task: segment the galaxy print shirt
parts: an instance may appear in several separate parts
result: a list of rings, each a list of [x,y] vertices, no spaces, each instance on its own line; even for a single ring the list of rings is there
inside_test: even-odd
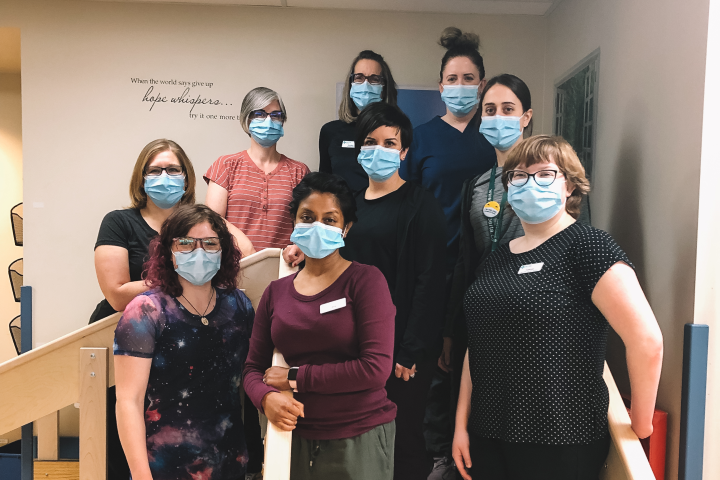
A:
[[[210,324],[203,326],[200,316],[191,314],[175,299],[155,289],[142,294],[130,302],[118,324],[115,333],[114,354],[153,359],[147,389],[145,420],[149,464],[154,480],[243,480],[248,459],[241,414],[240,391],[243,367],[248,351],[254,316],[250,300],[239,290],[229,291],[216,289],[217,299],[215,308],[206,316]]]

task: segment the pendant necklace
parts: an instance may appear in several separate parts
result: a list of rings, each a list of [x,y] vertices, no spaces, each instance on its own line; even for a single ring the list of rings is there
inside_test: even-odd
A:
[[[197,313],[197,314],[201,316],[201,321],[203,325],[207,325],[210,323],[209,322],[205,315],[206,315],[210,305],[215,295],[215,291],[213,287],[210,300],[203,314],[200,314],[199,312],[186,297],[182,294],[181,295],[188,303]]]

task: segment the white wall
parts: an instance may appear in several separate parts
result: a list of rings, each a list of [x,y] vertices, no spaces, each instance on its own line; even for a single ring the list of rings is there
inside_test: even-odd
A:
[[[20,304],[15,302],[7,271],[8,266],[17,259],[23,257],[23,248],[15,245],[9,215],[10,209],[23,200],[22,151],[22,119],[21,96],[21,79],[19,73],[0,73],[0,270],[2,274],[0,278],[0,363],[15,357],[16,353],[7,325],[14,317],[20,314]],[[0,50],[6,46],[0,44]]]
[[[554,83],[585,56],[600,47],[597,148],[592,198],[593,224],[611,233],[636,265],[639,278],[663,331],[665,342],[665,356],[657,407],[669,412],[669,430],[666,479],[677,478],[683,330],[683,324],[693,322],[698,218],[698,203],[705,62],[709,0],[564,0],[549,17],[545,90],[546,105],[552,105]],[[621,389],[629,390],[620,347],[612,345],[613,369]],[[547,108],[544,113],[545,130],[551,129],[552,112]]]
[[[717,133],[720,129],[720,91],[717,87],[720,83],[720,0],[710,0],[710,6],[706,68],[701,165],[697,252],[698,257],[695,287],[695,323],[710,325],[710,347],[708,363],[708,381],[705,430],[704,466],[703,475],[705,479],[720,479],[720,459],[717,455],[720,449],[720,347],[720,253],[717,242],[720,237],[720,191],[717,187],[717,180],[720,176],[720,145],[717,141]]]
[[[36,1],[5,0],[0,6],[0,22],[21,27],[22,39],[26,230],[26,283],[34,287],[35,345],[45,343],[85,324],[96,303],[102,298],[94,273],[93,248],[100,221],[108,211],[128,205],[128,180],[138,153],[148,141],[165,136],[183,145],[201,175],[218,156],[244,149],[248,143],[237,122],[188,118],[189,107],[167,103],[154,106],[140,101],[149,85],[131,84],[130,77],[213,82],[213,86],[192,89],[232,105],[196,108],[195,112],[237,115],[244,93],[261,84],[275,89],[282,95],[290,114],[285,136],[279,144],[280,151],[317,169],[317,142],[320,125],[335,118],[335,83],[343,80],[352,59],[361,49],[372,48],[386,56],[399,85],[437,85],[442,49],[436,43],[443,28],[453,25],[480,33],[489,75],[510,71],[525,79],[538,100],[542,95],[545,19],[541,17],[507,17],[235,7]],[[156,86],[155,90],[178,96],[183,87]],[[204,200],[205,184],[198,183],[198,201]],[[543,115],[542,103],[534,105],[536,114]]]

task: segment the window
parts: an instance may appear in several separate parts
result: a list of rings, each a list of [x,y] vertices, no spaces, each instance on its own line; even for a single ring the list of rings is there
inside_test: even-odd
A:
[[[596,51],[580,63],[567,75],[560,82],[556,83],[555,100],[554,134],[561,136],[570,143],[578,155],[585,168],[587,177],[591,180],[595,159],[595,142],[597,99],[597,78],[599,58],[599,52]]]

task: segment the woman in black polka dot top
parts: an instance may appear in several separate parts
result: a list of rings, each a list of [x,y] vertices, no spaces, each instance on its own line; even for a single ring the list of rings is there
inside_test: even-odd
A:
[[[517,145],[506,162],[503,178],[510,205],[521,220],[525,235],[495,250],[466,294],[464,304],[470,344],[464,363],[452,454],[463,478],[523,480],[597,479],[610,447],[607,421],[608,391],[602,377],[608,329],[611,325],[625,343],[632,394],[632,427],[640,439],[652,434],[652,418],[662,362],[662,337],[653,313],[641,289],[630,260],[607,232],[576,222],[582,197],[590,190],[583,167],[569,144],[560,137],[534,136]]]

